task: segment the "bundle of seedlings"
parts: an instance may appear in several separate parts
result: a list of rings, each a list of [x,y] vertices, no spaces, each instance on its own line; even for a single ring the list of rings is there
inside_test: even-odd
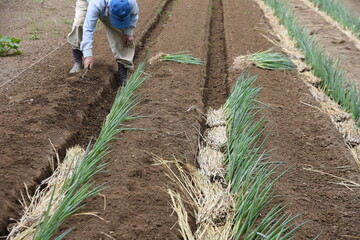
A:
[[[334,101],[341,106],[344,111],[348,111],[352,114],[357,125],[360,126],[360,97],[357,88],[356,83],[350,82],[347,78],[347,73],[344,69],[340,61],[328,56],[325,49],[321,46],[319,42],[315,37],[310,35],[307,29],[299,24],[294,12],[286,1],[280,0],[262,0],[272,8],[276,15],[287,30],[290,38],[294,39],[299,50],[303,52],[305,57],[305,62],[311,66],[313,75],[321,79],[320,88]]]
[[[274,49],[267,49],[269,50],[259,52],[252,54],[237,57],[234,61],[234,66],[235,68],[243,70],[252,65],[254,65],[260,68],[270,70],[274,70],[278,69],[283,70],[292,70],[297,69],[295,65],[289,58],[284,55],[280,53],[274,52],[270,52]]]
[[[204,64],[202,60],[198,58],[194,57],[187,51],[182,51],[180,52],[173,53],[171,54],[167,54],[160,52],[151,58],[149,59],[149,63],[152,64],[158,61],[166,61],[177,62],[187,64],[202,65]]]
[[[144,66],[143,62],[130,78],[127,84],[124,88],[119,89],[113,105],[104,123],[97,139],[92,147],[90,143],[85,151],[77,147],[68,151],[65,160],[59,164],[58,168],[51,177],[44,182],[45,188],[39,186],[33,197],[29,197],[30,202],[29,206],[25,205],[25,214],[12,230],[7,239],[25,239],[44,240],[51,239],[65,220],[67,218],[74,214],[85,206],[84,200],[99,193],[107,187],[105,184],[95,185],[94,180],[94,176],[105,169],[109,163],[107,156],[110,152],[110,141],[116,138],[117,134],[128,129],[122,123],[138,117],[129,114],[129,112],[137,103],[138,97],[133,96],[134,92],[147,77],[142,77]],[[73,228],[71,228],[59,235],[56,239],[62,239],[71,232]]]

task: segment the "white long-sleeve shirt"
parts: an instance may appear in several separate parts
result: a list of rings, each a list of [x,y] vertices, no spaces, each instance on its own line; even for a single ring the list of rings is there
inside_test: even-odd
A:
[[[87,11],[83,27],[83,38],[79,49],[83,52],[84,57],[88,57],[92,56],[92,50],[95,30],[98,19],[104,19],[109,18],[109,8],[110,0],[87,0],[88,4]],[[130,13],[131,19],[129,27],[124,30],[124,34],[129,35],[133,35],[133,28],[135,28],[138,20],[138,12],[139,14],[138,6],[136,0],[128,0],[130,4],[130,9],[131,9]]]

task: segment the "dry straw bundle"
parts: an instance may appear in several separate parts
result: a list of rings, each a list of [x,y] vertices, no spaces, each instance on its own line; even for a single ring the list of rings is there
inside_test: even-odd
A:
[[[205,146],[199,146],[199,153],[197,159],[199,169],[189,164],[183,164],[176,160],[171,162],[167,162],[159,158],[155,158],[156,161],[165,166],[169,176],[176,184],[180,190],[180,193],[172,190],[168,190],[170,197],[171,195],[173,209],[178,214],[178,222],[183,239],[212,239],[227,240],[232,238],[231,234],[233,220],[234,198],[230,192],[230,188],[226,183],[225,177],[226,173],[225,166],[225,155],[218,149],[223,148],[227,141],[226,132],[226,117],[224,109],[221,108],[217,110],[209,109],[206,120],[207,125],[211,127],[207,129],[204,139]],[[186,210],[184,202],[190,204],[196,221],[197,229],[193,234],[188,221],[188,214]],[[170,163],[175,165],[179,176],[171,168]]]
[[[71,179],[74,173],[74,166],[78,165],[84,155],[85,151],[78,145],[67,150],[67,152],[64,160],[49,178],[43,181],[41,185],[36,189],[35,193],[32,197],[27,193],[29,200],[29,205],[26,204],[27,201],[23,198],[22,202],[21,202],[24,209],[24,213],[21,219],[15,224],[13,226],[7,238],[9,240],[29,240],[33,239],[38,223],[48,210],[48,206],[52,205],[48,213],[52,215],[62,201],[66,192],[64,192],[64,186],[69,179]]]
[[[233,213],[232,212],[234,202],[228,187],[224,188],[220,182],[213,182],[192,165],[182,163],[177,160],[171,161],[166,161],[158,157],[154,157],[155,162],[164,166],[170,179],[175,183],[180,192],[168,190],[170,197],[171,195],[173,209],[178,214],[178,222],[181,234],[184,239],[213,239],[226,240],[231,239],[231,229]],[[197,230],[193,233],[189,224],[189,215],[186,210],[185,203],[189,204],[193,211],[191,215],[195,217]],[[175,165],[175,170],[171,167]]]

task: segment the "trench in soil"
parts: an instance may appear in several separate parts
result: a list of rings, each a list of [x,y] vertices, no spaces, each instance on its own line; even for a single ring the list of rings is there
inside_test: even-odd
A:
[[[226,44],[225,40],[224,19],[222,1],[220,0],[212,0],[211,3],[210,13],[211,15],[210,21],[209,40],[208,38],[209,47],[207,59],[207,69],[206,71],[207,75],[205,85],[204,96],[205,112],[211,107],[216,109],[223,105],[225,102],[229,93],[227,81],[227,63]]]
[[[109,71],[110,85],[104,88],[103,90],[96,100],[89,107],[85,112],[85,116],[83,117],[82,128],[73,133],[65,140],[65,144],[59,146],[56,150],[61,162],[64,158],[67,150],[70,146],[78,145],[85,147],[90,143],[94,143],[95,141],[94,137],[99,135],[103,121],[110,110],[117,93],[116,78],[116,73],[110,68],[108,68]],[[140,44],[136,46],[136,52],[134,58],[135,66],[144,60],[150,46],[158,36],[162,30],[163,26],[169,18],[168,11],[171,11],[173,0],[166,0],[163,4],[155,19],[149,26],[145,33],[142,36],[140,40]],[[37,186],[40,185],[43,180],[51,176],[52,171],[49,165],[41,174],[34,179],[34,185],[27,186],[30,194],[33,195]],[[0,236],[4,236],[8,234],[7,226],[12,223],[12,217],[10,216],[5,218],[10,220],[0,228]],[[21,216],[20,212],[22,207],[18,202],[14,203],[14,208],[19,212],[19,216]],[[56,154],[54,153],[50,158],[56,160]],[[89,78],[90,82],[92,77]],[[55,164],[58,161],[54,161]]]

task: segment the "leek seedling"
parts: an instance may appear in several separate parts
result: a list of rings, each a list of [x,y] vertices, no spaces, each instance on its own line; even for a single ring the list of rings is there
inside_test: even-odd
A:
[[[203,65],[203,61],[201,59],[193,57],[191,54],[186,54],[189,52],[183,51],[181,52],[179,52],[171,54],[165,54],[162,56],[160,58],[161,61],[170,61],[183,63],[188,64]]]
[[[268,50],[244,56],[241,58],[245,61],[249,61],[254,62],[257,67],[264,69],[273,70],[277,69],[288,70],[292,70],[296,69],[296,67],[292,61],[287,57],[279,53],[275,53],[271,52],[272,50],[273,49],[268,49]]]

